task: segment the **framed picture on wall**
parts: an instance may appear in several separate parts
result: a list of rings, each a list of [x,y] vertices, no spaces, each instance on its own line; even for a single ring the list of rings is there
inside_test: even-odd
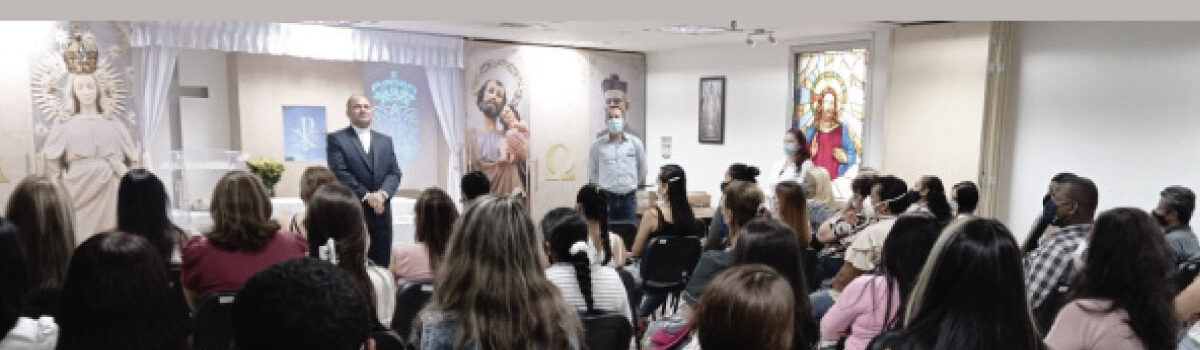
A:
[[[699,120],[698,139],[700,143],[723,144],[725,123],[725,86],[726,78],[722,76],[713,76],[711,77],[701,77],[699,87]]]

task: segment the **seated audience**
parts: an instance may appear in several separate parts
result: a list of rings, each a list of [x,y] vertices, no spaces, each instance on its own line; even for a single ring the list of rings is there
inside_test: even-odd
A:
[[[705,289],[703,299],[697,307],[694,315],[695,339],[684,349],[736,349],[781,350],[797,349],[795,337],[795,300],[792,287],[786,278],[767,266],[756,264],[749,264],[728,269],[716,277]]]
[[[443,191],[435,187],[430,187],[421,192],[414,205],[415,223],[414,234],[416,242],[410,243],[399,243],[394,250],[390,267],[397,286],[402,286],[408,282],[416,280],[432,279],[432,269],[442,257],[454,222],[458,217],[458,211],[451,198]]]
[[[921,177],[915,185],[913,191],[917,192],[920,198],[917,202],[917,209],[927,211],[935,215],[942,223],[947,223],[952,219],[953,215],[950,205],[946,197],[944,187],[942,181],[937,176],[927,175]]]
[[[473,171],[466,174],[462,177],[460,185],[462,194],[462,201],[464,208],[469,205],[478,197],[490,193],[491,185],[490,181],[484,173],[480,171]]]
[[[1068,282],[1068,278],[1080,268],[1072,263],[1078,248],[1086,242],[1088,233],[1091,229],[1098,198],[1098,191],[1094,183],[1087,178],[1072,176],[1064,179],[1055,189],[1051,197],[1051,202],[1056,209],[1054,220],[1064,226],[1053,233],[1044,237],[1035,249],[1027,252],[1024,258],[1026,276],[1025,283],[1030,303],[1038,322],[1039,329],[1049,329],[1057,312],[1065,301],[1060,298],[1050,298],[1052,292],[1057,286]],[[1043,303],[1049,299],[1053,302]]]
[[[853,195],[842,208],[819,226],[815,232],[818,242],[822,245],[822,249],[818,252],[815,281],[819,282],[834,277],[844,264],[844,255],[847,248],[860,231],[875,222],[875,212],[873,204],[868,204],[872,188],[877,181],[877,176],[865,174],[861,174],[851,182]]]
[[[685,303],[684,314],[690,314],[692,309],[703,299],[703,292],[709,283],[719,274],[730,266],[753,264],[762,264],[770,267],[785,277],[791,286],[796,299],[795,310],[795,333],[796,349],[813,349],[818,338],[816,321],[813,317],[807,295],[806,280],[798,242],[793,230],[783,222],[769,218],[757,218],[746,223],[738,232],[736,245],[727,251],[707,251],[697,266],[686,288],[681,297]]]
[[[897,215],[905,212],[912,203],[913,198],[904,196],[908,189],[903,180],[893,176],[882,176],[872,188],[871,199],[875,203],[876,222],[865,228],[856,236],[846,251],[845,258],[845,263],[842,268],[834,278],[833,285],[833,290],[840,292],[849,282],[860,275],[873,270],[878,263],[884,242],[896,221]]]
[[[1072,299],[1059,312],[1044,341],[1051,349],[1172,349],[1178,344],[1176,336],[1178,327],[1173,308],[1174,289],[1170,274],[1174,266],[1159,225],[1142,210],[1134,208],[1116,208],[1100,214],[1092,227],[1081,269],[1072,289]]]
[[[300,190],[299,194],[300,198],[307,208],[314,192],[323,185],[333,183],[339,183],[335,175],[329,168],[320,165],[308,166],[302,173],[300,180]],[[303,224],[305,212],[293,213],[287,221],[286,231],[298,233],[303,237],[308,236]]]
[[[97,234],[88,239],[75,251],[62,291],[61,304],[57,320],[61,330],[56,349],[61,350],[85,349],[90,350],[153,350],[186,349],[189,323],[186,311],[175,307],[181,297],[170,287],[165,265],[158,252],[147,239],[135,235],[115,231]]]
[[[1039,215],[1035,223],[1022,246],[1022,251],[1027,252],[1034,250],[1038,247],[1042,236],[1049,230],[1057,230],[1063,224],[1056,222],[1056,209],[1055,204],[1051,199],[1053,192],[1063,183],[1068,179],[1076,176],[1075,174],[1065,172],[1054,175],[1048,186],[1048,191],[1044,196],[1042,202],[1042,211]]]
[[[351,189],[339,184],[327,184],[318,189],[309,201],[307,214],[303,224],[308,234],[309,256],[330,262],[344,269],[351,278],[355,285],[367,300],[369,308],[377,315],[379,324],[386,327],[390,324],[395,309],[396,285],[393,277],[387,269],[375,265],[365,258],[369,239],[366,228],[360,200]]]
[[[1200,254],[1200,245],[1195,234],[1190,227],[1190,220],[1195,207],[1195,195],[1190,189],[1180,186],[1171,186],[1163,190],[1160,194],[1160,199],[1156,207],[1151,213],[1166,233],[1165,237],[1167,245],[1170,249],[1173,257],[1173,264],[1178,265]]]
[[[180,249],[188,237],[183,230],[171,222],[169,215],[169,197],[161,181],[152,173],[144,169],[131,169],[120,181],[117,200],[117,229],[124,232],[141,236],[151,243],[156,249],[164,262],[170,265],[178,265],[180,261]]]
[[[271,266],[257,273],[248,280],[234,302],[232,317],[233,336],[236,349],[340,350],[374,349],[367,345],[373,322],[368,306],[368,299],[363,296],[353,280],[345,271],[327,262],[307,258],[288,260]]]
[[[874,337],[884,331],[897,328],[904,314],[903,303],[908,300],[917,276],[925,262],[941,229],[938,219],[930,213],[918,212],[899,215],[885,241],[881,253],[881,261],[876,273],[860,276],[848,284],[830,309],[821,320],[822,340],[835,342],[848,333],[844,346],[846,350],[863,350]]]
[[[551,265],[545,271],[546,277],[559,288],[566,302],[578,310],[588,313],[609,312],[623,315],[627,321],[633,322],[631,309],[624,285],[616,270],[599,264],[589,243],[588,228],[583,216],[574,210],[566,208],[556,208],[547,213],[541,223]]]
[[[414,326],[414,343],[421,349],[581,349],[583,330],[578,314],[563,299],[557,288],[544,275],[541,240],[534,230],[534,226],[519,198],[486,195],[478,198],[466,210],[450,237],[445,257],[436,270],[433,295]]]
[[[805,192],[805,185],[792,181],[782,181],[777,184],[774,190],[775,192],[774,201],[775,199],[776,216],[790,227],[796,234],[801,250],[806,249],[812,241],[810,221],[808,217],[809,201]]]
[[[20,315],[34,317],[46,315],[55,316],[59,303],[59,294],[66,275],[71,254],[76,245],[72,203],[65,190],[47,178],[40,176],[31,176],[22,180],[13,191],[7,204],[5,215],[17,228],[26,258],[26,301]]]
[[[967,218],[953,223],[940,234],[912,289],[900,330],[887,333],[876,340],[870,349],[913,350],[955,349],[989,350],[1038,350],[1044,348],[1029,312],[1022,276],[1021,255],[1017,243],[1007,229],[995,219]]]
[[[720,200],[709,225],[705,240],[705,250],[722,250],[726,248],[726,244],[725,240],[728,235],[728,226],[725,221],[720,203],[722,203],[724,199]],[[760,173],[759,168],[740,163],[735,163],[730,165],[725,174],[724,180],[720,183],[720,189],[722,193],[731,181],[743,181],[753,183],[757,183],[757,178]]]
[[[953,186],[951,202],[955,207],[955,212],[957,216],[973,215],[977,207],[979,199],[979,190],[973,182],[968,181],[963,181]]]
[[[615,267],[623,267],[629,258],[629,254],[625,247],[624,240],[618,235],[609,231],[608,205],[606,197],[601,189],[593,184],[587,184],[580,188],[576,197],[576,209],[586,220],[589,238],[588,243],[595,251],[602,252],[602,255],[598,261],[600,265]]]
[[[687,197],[687,180],[683,169],[676,164],[668,164],[661,167],[657,181],[659,198],[665,198],[665,204],[661,201],[653,204],[643,214],[641,222],[638,227],[638,232],[633,243],[631,255],[635,259],[640,258],[646,242],[652,237],[673,235],[678,236],[695,236],[700,234],[695,217]],[[665,302],[667,295],[658,293],[646,293],[638,311],[639,318],[650,314]],[[731,223],[731,233],[736,230]]]
[[[202,236],[191,237],[182,250],[182,282],[189,305],[193,306],[202,297],[213,291],[235,291],[240,289],[247,278],[266,267],[280,261],[304,256],[308,248],[304,238],[295,233],[281,231],[279,224],[270,218],[271,204],[265,192],[265,188],[257,177],[245,171],[231,171],[219,180],[213,192],[210,210],[214,226]]]
[[[17,227],[8,221],[0,217],[0,283],[0,333],[0,350],[51,350],[55,348],[58,336],[58,327],[52,316],[26,317],[21,314],[26,299],[27,271],[27,262]]]

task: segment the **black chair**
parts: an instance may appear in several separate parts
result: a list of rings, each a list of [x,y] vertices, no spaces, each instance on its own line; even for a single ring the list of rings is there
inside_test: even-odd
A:
[[[628,350],[633,334],[633,330],[630,321],[620,314],[614,313],[581,313],[580,317],[584,327],[586,340],[585,339],[586,348],[590,350]]]
[[[702,248],[698,238],[693,236],[681,236],[669,235],[652,237],[647,242],[644,248],[640,269],[642,281],[641,289],[645,294],[668,295],[670,300],[659,307],[665,308],[669,303],[673,310],[677,310],[681,292],[685,289],[698,262],[702,252]]]
[[[637,233],[638,228],[636,222],[609,222],[609,230],[621,237],[624,242],[625,247],[627,251],[632,251],[632,247]]]
[[[628,299],[635,317],[637,312],[638,307],[641,303],[643,294],[631,272],[630,272],[624,268],[617,268],[616,270],[625,288]]]
[[[210,293],[202,298],[196,307],[193,322],[193,333],[192,337],[194,350],[229,350],[233,339],[232,317],[236,291],[219,291]]]
[[[404,341],[408,342],[412,331],[412,326],[421,309],[427,304],[432,295],[433,289],[433,285],[432,280],[428,279],[410,281],[397,290],[396,299],[396,307],[391,324],[392,328]]]

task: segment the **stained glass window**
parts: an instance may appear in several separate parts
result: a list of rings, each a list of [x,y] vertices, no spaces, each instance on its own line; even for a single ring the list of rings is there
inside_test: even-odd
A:
[[[814,164],[825,168],[833,179],[854,174],[861,162],[863,130],[867,108],[866,103],[868,68],[868,50],[863,47],[839,50],[794,51],[793,64],[793,108],[790,126],[804,131]]]

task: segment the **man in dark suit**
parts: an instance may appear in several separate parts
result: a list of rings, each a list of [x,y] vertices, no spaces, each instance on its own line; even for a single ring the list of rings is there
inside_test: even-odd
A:
[[[372,118],[372,109],[369,99],[361,95],[352,95],[347,101],[347,114],[351,126],[327,135],[327,157],[328,167],[334,172],[341,183],[352,189],[361,200],[366,224],[370,237],[370,244],[367,255],[370,260],[381,266],[387,267],[390,261],[392,234],[392,216],[389,201],[396,191],[401,179],[401,173],[393,149],[392,139],[388,136],[370,129]]]

